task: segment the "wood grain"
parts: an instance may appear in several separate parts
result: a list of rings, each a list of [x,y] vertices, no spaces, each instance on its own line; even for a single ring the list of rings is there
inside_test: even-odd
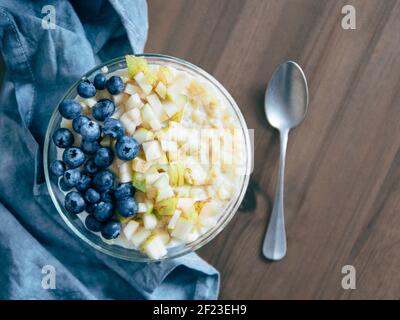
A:
[[[400,217],[398,210],[400,203],[400,19],[400,0],[351,0],[357,11],[357,30],[342,30],[341,25],[341,9],[348,1],[317,0],[149,0],[150,31],[146,52],[164,53],[183,58],[201,66],[222,82],[238,102],[249,126],[255,130],[255,168],[244,205],[226,229],[211,243],[200,250],[199,254],[221,271],[222,278],[220,298],[229,299],[297,299],[400,298]],[[263,95],[268,81],[277,65],[289,59],[297,61],[303,66],[309,82],[310,92],[309,112],[304,123],[291,134],[289,140],[286,179],[286,217],[288,241],[288,256],[280,262],[269,263],[261,255],[261,246],[272,203],[278,160],[278,138],[276,133],[266,125],[263,113]],[[348,264],[355,266],[357,273],[357,290],[343,290],[341,286],[341,267]]]

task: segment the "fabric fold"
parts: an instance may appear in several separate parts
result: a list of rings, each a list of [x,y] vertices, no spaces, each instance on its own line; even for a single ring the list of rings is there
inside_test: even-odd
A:
[[[0,4],[0,47],[7,69],[0,97],[0,129],[2,137],[0,144],[0,168],[0,250],[1,254],[0,299],[217,299],[220,274],[215,269],[193,253],[180,258],[159,263],[134,263],[110,257],[96,251],[73,234],[59,216],[47,192],[44,182],[41,158],[46,128],[52,112],[63,95],[73,82],[100,62],[129,53],[143,51],[148,30],[147,5],[144,0],[118,1],[82,1],[40,1],[2,0]],[[54,5],[56,29],[43,29],[41,8],[46,5]],[[56,289],[46,289],[42,287],[43,267],[48,265],[53,266],[56,273]]]

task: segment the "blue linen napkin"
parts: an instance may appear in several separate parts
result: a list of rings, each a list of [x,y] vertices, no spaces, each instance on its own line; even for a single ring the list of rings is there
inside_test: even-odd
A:
[[[39,1],[1,0],[0,5],[0,47],[7,69],[0,97],[0,268],[0,299],[217,299],[219,285],[219,275],[217,271],[193,253],[177,259],[160,263],[133,263],[110,257],[96,251],[80,240],[70,231],[61,219],[52,203],[45,187],[41,165],[42,146],[47,125],[51,113],[67,88],[84,73],[100,62],[134,51],[138,53],[143,51],[148,29],[146,0],[74,1]],[[50,3],[55,9],[55,29],[47,29],[42,27],[42,18],[47,16],[47,11],[41,9]],[[55,271],[55,290],[42,285],[42,281],[48,272],[48,265]]]

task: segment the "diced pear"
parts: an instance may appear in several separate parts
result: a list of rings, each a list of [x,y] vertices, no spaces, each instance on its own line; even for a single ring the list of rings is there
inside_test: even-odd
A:
[[[134,109],[131,109],[124,114],[124,116],[126,115],[128,117],[134,122],[136,126],[139,126],[142,122],[141,114],[140,109],[136,108],[132,108]]]
[[[145,213],[147,211],[147,207],[146,203],[138,203],[138,213]]]
[[[129,240],[139,227],[139,223],[137,221],[131,220],[130,220],[125,227],[124,226],[123,232],[126,238]]]
[[[175,195],[172,188],[169,185],[161,189],[158,189],[156,199],[157,203],[158,202],[163,200],[174,196]]]
[[[151,235],[151,231],[146,229],[143,227],[139,227],[134,234],[130,237],[130,241],[134,244],[134,246],[138,247]]]
[[[155,140],[151,141],[145,142],[142,144],[145,155],[147,161],[152,161],[157,159],[161,157],[162,154],[159,142]]]
[[[160,66],[159,71],[159,78],[161,82],[165,85],[166,85],[172,82],[174,76],[171,70],[171,69],[166,66]]]
[[[140,71],[144,74],[148,72],[148,64],[146,59],[142,57],[138,57],[131,55],[126,55],[125,57],[128,69],[128,74],[130,78],[134,78]]]
[[[71,130],[73,129],[72,124],[72,120],[67,120],[69,119],[62,118],[60,125],[61,128],[66,128]]]
[[[216,201],[212,200],[213,201],[206,202],[202,207],[199,214],[199,219],[202,220],[213,216],[217,216],[220,212],[220,207]]]
[[[186,198],[190,197],[190,193],[191,187],[189,186],[179,186],[174,188],[174,191],[179,197]]]
[[[129,96],[129,95],[123,92],[117,95],[113,95],[112,98],[115,105],[118,106],[123,104],[128,100]]]
[[[161,145],[161,149],[166,152],[168,151],[172,152],[176,152],[178,147],[177,144],[177,142],[172,140],[160,140]]]
[[[139,72],[134,78],[139,86],[143,91],[147,96],[152,90],[152,85],[148,83],[148,82],[143,72]]]
[[[167,250],[164,243],[163,242],[162,238],[158,235],[153,235],[155,236],[152,236],[142,244],[141,249],[144,252],[151,258],[154,259],[159,259],[166,255],[167,254]]]
[[[155,204],[154,209],[156,210],[157,214],[164,216],[172,216],[174,213],[176,209],[177,205],[177,200],[179,200],[175,197],[171,197],[158,202]]]
[[[230,193],[227,189],[223,187],[219,187],[217,193],[218,198],[221,200],[228,200],[230,197]]]
[[[175,228],[177,221],[181,215],[183,213],[179,210],[175,210],[175,211],[170,220],[168,224],[168,229],[172,229],[171,230]]]
[[[190,217],[192,216],[194,211],[195,211],[194,204],[195,204],[195,200],[191,198],[178,198],[177,207],[179,209],[188,217]]]
[[[156,115],[153,110],[149,104],[145,104],[141,110],[142,118],[143,121],[149,124],[152,129],[154,130],[158,130],[162,128],[160,121],[157,119]]]
[[[209,198],[207,193],[204,187],[192,187],[190,193],[190,197],[196,201],[203,201],[208,199]]]
[[[110,147],[111,143],[111,137],[109,136],[105,136],[101,139],[100,144],[104,147]]]
[[[169,175],[167,173],[163,172],[164,173],[159,173],[157,180],[153,183],[156,188],[160,190],[160,189],[165,188],[169,186]]]
[[[85,106],[86,104],[89,108],[93,108],[93,107],[97,102],[98,101],[94,98],[88,98],[84,100]]]
[[[140,98],[140,97],[136,92],[129,97],[125,103],[125,105],[126,109],[131,110],[129,109],[137,108],[139,109],[143,107],[144,105],[144,104]],[[132,84],[131,86],[133,87]]]
[[[136,125],[134,121],[127,115],[129,114],[124,113],[119,119],[123,125],[125,129],[130,135],[134,134],[134,133],[136,129]]]
[[[188,220],[184,218],[180,217],[177,221],[173,230],[171,234],[174,237],[181,240],[186,241],[187,238],[189,234],[192,230],[194,225],[193,221]]]
[[[132,173],[130,169],[129,171],[125,171],[121,172],[120,170],[119,175],[119,179],[121,183],[125,183],[133,181],[132,180]]]
[[[171,238],[167,230],[159,229],[154,231],[153,232],[153,233],[159,235],[161,239],[164,244],[167,245],[169,242]]]
[[[146,172],[149,168],[151,164],[151,163],[148,162],[138,157],[136,157],[136,158],[132,160],[132,169],[137,172],[146,173]]]
[[[137,94],[136,89],[135,91],[135,87],[132,83],[128,82],[127,82],[124,89],[124,92],[129,95],[133,95]]]
[[[162,175],[162,173],[154,172],[149,172],[145,174],[145,177],[146,185],[153,185]]]
[[[142,128],[138,128],[133,135],[133,138],[140,144],[142,144],[144,142],[149,141],[154,139],[154,135],[153,132],[141,127]]]
[[[177,166],[174,164],[173,164],[168,167],[168,171],[169,179],[171,186],[177,186],[178,184],[178,173]]]
[[[160,98],[165,99],[166,97],[167,89],[164,83],[160,81],[157,85],[155,89],[155,91],[159,96]]]
[[[154,113],[157,117],[160,122],[162,122],[168,120],[168,115],[165,113],[164,108],[161,102],[156,94],[152,94],[152,95],[147,96],[147,99],[148,103],[151,107]]]
[[[151,213],[147,213],[143,215],[143,219],[144,227],[149,230],[153,230],[157,225],[157,219],[155,215]]]
[[[137,189],[143,192],[146,192],[146,187],[145,178],[144,174],[138,172],[134,172],[132,175],[132,185]]]

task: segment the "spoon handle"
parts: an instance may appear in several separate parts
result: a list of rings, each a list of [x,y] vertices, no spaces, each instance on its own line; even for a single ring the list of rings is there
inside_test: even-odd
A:
[[[263,245],[263,253],[265,257],[271,260],[280,260],[285,256],[287,247],[286,242],[286,236],[284,218],[284,179],[285,163],[287,144],[289,130],[284,130],[280,132],[280,159],[278,176],[275,196],[274,205],[267,230]]]

